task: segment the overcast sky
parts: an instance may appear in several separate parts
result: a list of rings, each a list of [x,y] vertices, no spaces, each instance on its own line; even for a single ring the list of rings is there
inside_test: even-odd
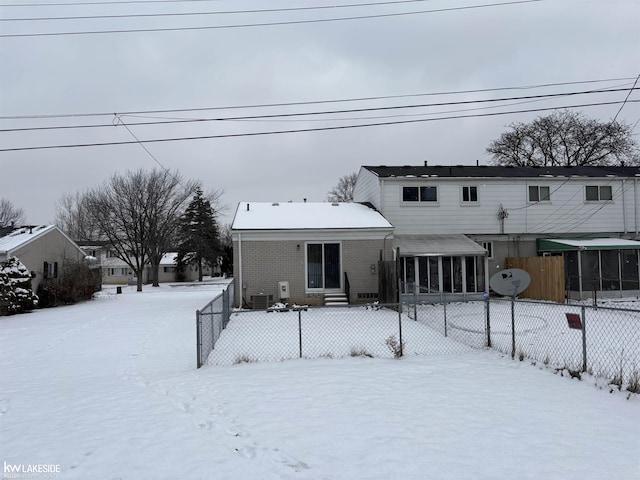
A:
[[[640,3],[636,0],[555,0],[430,12],[425,11],[484,5],[500,0],[441,0],[402,2],[344,8],[214,15],[23,21],[17,18],[206,12],[325,6],[337,3],[325,0],[271,1],[230,0],[126,1],[116,5],[90,0],[0,0],[0,129],[100,124],[108,127],[0,132],[0,149],[128,141],[237,134],[416,120],[430,120],[402,124],[310,132],[144,143],[155,159],[138,144],[11,151],[0,152],[0,196],[25,210],[27,223],[52,223],[56,203],[62,194],[98,186],[116,172],[137,169],[169,168],[201,181],[205,190],[224,190],[223,200],[229,207],[222,221],[228,223],[238,201],[322,201],[340,176],[359,170],[360,165],[488,164],[485,148],[513,122],[527,122],[548,111],[440,120],[444,116],[474,115],[624,100],[640,70]],[[628,89],[621,91],[537,100],[362,111],[339,114],[198,122],[145,126],[129,124],[180,119],[206,119],[418,105],[585,91],[597,89]],[[171,112],[130,115],[38,119],[5,117],[65,114],[114,113],[307,102],[436,93],[595,80],[618,80],[538,88],[284,106]],[[413,14],[349,20],[264,26],[50,36],[9,36],[19,34],[153,29],[274,23],[405,13]],[[586,114],[607,122],[615,116],[621,104],[580,108]],[[640,130],[640,103],[627,103],[618,117]],[[54,6],[14,7],[36,3],[58,3]],[[94,5],[59,5],[80,2]],[[628,100],[640,99],[635,91]]]

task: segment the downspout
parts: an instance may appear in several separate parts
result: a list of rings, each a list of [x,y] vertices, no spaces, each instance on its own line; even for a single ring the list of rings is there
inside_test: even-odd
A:
[[[239,280],[238,290],[239,292],[239,298],[238,307],[241,308],[243,307],[243,299],[244,295],[243,280],[242,256],[242,241],[241,236],[242,238],[241,232],[238,232],[238,258]]]
[[[383,237],[383,245],[382,260],[385,261],[386,259],[386,242],[387,238],[391,235],[393,235],[394,232],[393,231]]]

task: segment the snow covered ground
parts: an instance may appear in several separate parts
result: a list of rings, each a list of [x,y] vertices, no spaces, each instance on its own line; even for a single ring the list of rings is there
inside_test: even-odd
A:
[[[59,475],[41,475],[36,478],[81,479],[302,479],[306,480],[373,479],[634,479],[640,469],[640,399],[596,388],[592,380],[572,380],[492,351],[467,349],[455,353],[389,358],[322,358],[195,368],[195,310],[206,304],[220,287],[161,287],[138,294],[126,287],[122,295],[106,295],[92,302],[0,319],[0,460],[3,466],[51,464],[60,466]]]

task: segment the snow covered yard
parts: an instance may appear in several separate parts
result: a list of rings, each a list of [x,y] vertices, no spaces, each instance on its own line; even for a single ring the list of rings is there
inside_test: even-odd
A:
[[[0,460],[11,465],[59,464],[61,474],[42,478],[75,479],[350,479],[541,479],[569,479],[638,478],[640,442],[640,399],[595,388],[592,381],[570,380],[491,351],[468,349],[455,353],[405,357],[399,360],[384,358],[301,359],[283,362],[195,367],[195,310],[211,300],[217,287],[163,287],[138,294],[126,288],[123,295],[109,296],[87,303],[0,319]]]

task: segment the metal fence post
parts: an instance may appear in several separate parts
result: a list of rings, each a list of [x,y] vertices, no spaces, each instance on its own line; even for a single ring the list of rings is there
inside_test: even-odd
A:
[[[587,371],[587,357],[586,334],[586,308],[584,305],[581,307],[582,313],[582,338],[583,360],[582,371],[585,372]]]
[[[196,336],[197,358],[197,368],[200,368],[202,366],[201,361],[201,334],[200,315],[200,311],[196,309],[196,332],[197,332]]]
[[[418,296],[416,288],[416,284],[414,282],[414,306],[413,304],[414,310],[414,321],[417,321],[417,310]]]
[[[492,346],[491,342],[490,325],[490,300],[488,296],[487,297],[485,302],[486,320],[486,325],[487,343],[487,347],[491,348]]]
[[[511,297],[511,315],[512,337],[512,347],[511,356],[513,360],[515,357],[516,344],[515,337],[515,295]]]
[[[447,327],[447,304],[445,301],[443,304],[444,323],[444,336],[446,337],[448,336]]]
[[[398,317],[399,321],[399,351],[400,355],[398,356],[402,357],[403,355],[403,347],[402,326],[402,322],[401,324],[402,318],[402,313],[403,307],[402,309],[402,304],[399,305],[400,308],[398,309],[399,313]]]
[[[298,309],[298,317],[299,337],[299,356],[301,359],[303,355],[302,344],[302,338],[301,319],[301,309]]]

